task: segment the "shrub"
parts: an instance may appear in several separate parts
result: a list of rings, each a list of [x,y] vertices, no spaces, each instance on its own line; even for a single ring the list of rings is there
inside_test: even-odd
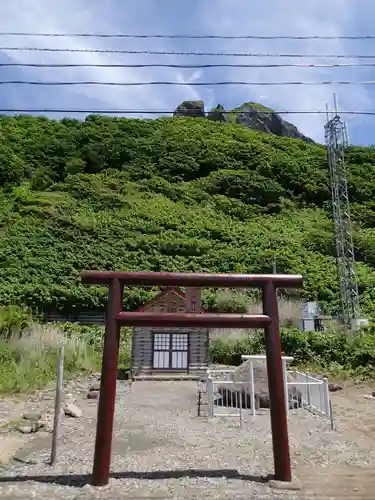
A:
[[[216,364],[233,365],[238,366],[241,362],[241,355],[259,354],[263,352],[262,346],[255,341],[255,337],[249,335],[241,338],[233,339],[227,339],[217,338],[212,341],[210,347],[210,358],[211,362]]]
[[[222,313],[247,313],[249,308],[249,297],[245,294],[237,291],[225,290],[219,290],[213,297],[210,305],[208,306],[213,310]]]
[[[293,363],[297,365],[314,366],[318,371],[340,372],[345,371],[352,376],[363,378],[374,376],[375,362],[375,328],[371,327],[352,335],[342,331],[322,332],[302,332],[298,329],[292,328],[281,328],[281,343],[283,354],[294,358]],[[210,357],[212,363],[238,366],[241,362],[241,355],[251,355],[263,353],[265,348],[263,331],[253,331],[239,339],[217,337],[211,341],[210,350]]]
[[[44,387],[49,382],[54,380],[56,376],[60,345],[65,345],[64,366],[64,375],[67,379],[75,374],[96,369],[98,364],[98,359],[93,348],[86,343],[84,339],[73,335],[67,336],[62,329],[51,325],[43,326],[35,324],[23,331],[22,335],[14,334],[8,337],[7,341],[0,341],[0,393],[11,393],[26,392]]]
[[[51,325],[56,328],[60,328],[64,334],[68,338],[79,338],[83,340],[87,345],[92,347],[97,353],[101,352],[103,347],[104,333],[104,327],[99,325],[81,325],[77,323],[71,323],[68,322],[64,323],[56,323]]]
[[[0,307],[0,339],[7,340],[11,336],[15,334],[19,334],[27,327],[31,325],[32,321],[32,316],[30,312],[25,308],[20,307],[16,306],[8,306],[6,307]]]
[[[82,339],[85,343],[93,349],[99,359],[101,360],[103,347],[104,335],[104,327],[102,326],[92,325],[88,326],[75,323],[63,323],[58,325],[68,338],[74,337]],[[118,364],[120,368],[124,368],[128,369],[130,366],[131,338],[132,334],[132,328],[121,328],[121,332],[119,354]]]

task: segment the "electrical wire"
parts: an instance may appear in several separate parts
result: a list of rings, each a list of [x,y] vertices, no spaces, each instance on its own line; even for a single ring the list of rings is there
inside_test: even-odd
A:
[[[207,64],[169,64],[158,63],[136,64],[111,64],[89,63],[58,63],[54,64],[34,63],[28,63],[13,62],[9,63],[0,63],[0,67],[19,67],[42,68],[127,68],[152,68],[156,67],[165,68],[196,69],[221,68],[283,68],[290,67],[313,68],[326,68],[349,67],[375,67],[375,62],[371,63],[333,63],[329,64],[301,63],[286,63],[264,64],[233,64],[229,63]]]
[[[308,86],[329,85],[375,85],[375,80],[363,81],[327,81],[305,82],[292,81],[290,82],[256,82],[234,81],[200,82],[183,82],[161,81],[137,82],[121,82],[77,81],[67,81],[63,82],[59,81],[40,81],[18,80],[10,80],[8,81],[0,81],[0,85],[19,85],[42,86],[76,86],[80,85],[101,86],[135,87],[148,86],[228,86],[232,85],[239,86],[291,86],[304,85]]]
[[[75,113],[80,114],[91,114],[95,115],[106,114],[128,114],[146,114],[150,115],[173,114],[177,111],[175,110],[145,110],[113,109],[100,110],[96,109],[69,109],[47,108],[0,108],[0,113],[54,113],[61,114],[66,113],[71,114]],[[289,115],[293,114],[298,115],[327,115],[327,110],[298,110],[280,111],[264,109],[253,110],[263,114],[268,114]],[[358,111],[340,110],[338,114],[344,115],[375,116],[375,111]],[[230,110],[214,109],[211,111],[222,114],[229,114],[233,115],[246,113],[246,110]]]
[[[103,49],[82,49],[60,48],[38,47],[22,47],[2,46],[0,51],[21,51],[44,52],[79,53],[123,54],[132,55],[149,55],[196,56],[229,57],[239,57],[284,58],[306,58],[357,59],[375,59],[375,55],[368,55],[354,54],[350,55],[342,54],[307,54],[283,53],[279,54],[275,53],[258,53],[236,52],[213,52],[181,51],[164,51],[142,50]]]
[[[309,35],[305,36],[289,35],[274,35],[270,36],[254,35],[184,35],[162,34],[129,34],[123,33],[111,34],[99,33],[101,34],[87,33],[48,33],[26,32],[0,32],[0,36],[12,36],[35,37],[67,38],[71,37],[88,38],[121,38],[144,39],[154,39],[158,38],[163,39],[226,39],[243,40],[247,39],[254,40],[368,40],[375,39],[375,35],[330,36],[320,35]]]

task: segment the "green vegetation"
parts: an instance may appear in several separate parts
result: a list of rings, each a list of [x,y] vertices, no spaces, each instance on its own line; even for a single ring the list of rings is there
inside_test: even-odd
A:
[[[324,374],[331,379],[339,379],[352,378],[359,380],[373,378],[375,373],[375,324],[363,329],[352,336],[336,323],[326,324],[328,331],[324,332],[301,332],[299,328],[300,320],[300,302],[292,298],[284,297],[278,297],[281,332],[281,341],[283,354],[294,358],[292,364],[301,370]],[[265,354],[264,332],[260,330],[255,331],[239,329],[216,329],[211,331],[210,356],[212,363],[239,366],[242,362],[241,355]],[[260,313],[262,309],[261,301],[255,297],[248,297],[239,291],[220,291],[214,298],[214,308],[220,312]]]
[[[59,348],[63,343],[65,347],[64,366],[64,377],[68,378],[78,373],[94,370],[99,364],[98,352],[85,336],[85,332],[65,331],[64,325],[38,325],[23,310],[16,307],[0,309],[0,394],[29,392],[44,387],[47,383],[56,379],[59,352]]]
[[[4,117],[0,118],[0,299],[2,305],[24,305],[40,312],[46,309],[75,310],[103,308],[107,291],[99,287],[83,287],[77,276],[82,269],[95,269],[242,272],[270,272],[275,258],[280,271],[305,275],[304,297],[321,301],[328,313],[338,308],[338,293],[329,206],[329,184],[325,151],[322,146],[252,131],[240,126],[186,118],[148,120],[120,119],[92,116],[83,122],[67,119],[59,121],[30,117]],[[364,313],[373,318],[375,309],[375,148],[353,148],[346,154],[351,178],[349,187],[355,222],[355,242]],[[124,306],[131,310],[151,295],[151,290],[128,289],[125,295]]]
[[[104,331],[104,327],[94,326],[89,327],[70,323],[40,325],[34,320],[29,312],[16,306],[0,308],[0,394],[29,392],[42,388],[47,384],[56,380],[59,349],[61,345],[65,345],[64,360],[64,378],[68,379],[80,373],[96,371],[100,368]],[[129,369],[130,363],[131,332],[129,328],[123,328],[121,338],[118,369]]]
[[[58,327],[42,326],[35,324],[20,337],[14,337],[5,342],[0,340],[0,393],[20,393],[42,388],[49,382],[56,380],[59,347],[63,341],[65,348],[64,369],[66,378],[78,373],[94,370],[98,365],[96,354],[85,344],[84,339],[78,337],[66,338]]]
[[[35,343],[40,327],[30,326],[29,309],[36,315],[48,309],[71,311],[102,309],[106,301],[106,288],[86,287],[79,282],[78,273],[83,269],[118,270],[242,272],[271,272],[274,259],[280,272],[304,274],[305,282],[302,297],[319,300],[327,313],[335,313],[339,305],[330,208],[329,178],[324,146],[252,131],[245,127],[201,119],[178,118],[150,120],[120,119],[90,116],[84,122],[68,119],[59,121],[30,117],[0,117],[0,289],[1,375],[0,390],[25,390],[24,383],[34,387],[45,382],[54,370],[58,342],[38,351],[44,353],[36,366],[33,357],[19,365],[34,350],[22,346]],[[347,150],[346,159],[349,171],[349,193],[353,204],[354,234],[363,313],[375,320],[375,148],[354,148]],[[288,353],[304,352],[300,362],[309,363],[314,356],[319,356],[319,363],[336,363],[353,371],[372,364],[373,358],[371,330],[342,346],[340,361],[334,357],[344,339],[338,334],[315,337],[330,343],[319,353],[313,339],[307,336],[308,349],[294,330],[284,330],[282,342],[292,334],[294,348],[285,348]],[[47,325],[58,339],[81,339],[85,346],[67,362],[71,373],[99,362],[101,331],[64,325],[59,327]],[[206,304],[215,309],[246,310],[244,297],[225,298],[222,291],[216,296],[209,292],[204,297]],[[153,294],[154,290],[131,288],[125,291],[124,308],[132,310]],[[121,365],[128,365],[130,335],[127,331],[122,347]],[[26,372],[32,361],[37,368],[32,382]],[[229,342],[220,359],[228,358],[235,347]],[[256,334],[249,348],[261,349]],[[213,355],[217,360],[218,344],[214,344]]]
[[[374,378],[375,360],[375,334],[374,327],[365,329],[355,336],[350,336],[345,332],[341,331],[323,332],[302,332],[296,328],[281,328],[281,342],[284,355],[294,357],[293,365],[308,371],[327,374],[325,376],[341,379],[350,377],[359,380]],[[211,345],[211,359],[213,363],[236,366],[241,364],[241,355],[260,354],[264,353],[264,331],[252,331],[248,335],[233,339],[221,338],[214,339]]]
[[[274,111],[270,108],[254,102],[249,102],[233,109],[232,112],[228,113],[228,118],[231,123],[236,123],[237,114],[242,111],[246,111],[249,108],[255,109],[262,112],[270,112]]]
[[[99,366],[101,361],[104,335],[104,326],[86,326],[75,323],[54,324],[62,330],[66,338],[78,338],[83,340],[88,347],[94,353]],[[119,369],[129,369],[130,365],[131,343],[131,335],[132,331],[131,328],[123,327],[121,330],[121,337],[119,353],[118,366]]]
[[[35,323],[31,318],[27,321],[23,319],[21,328],[18,319],[23,316],[23,311],[13,307],[7,311],[4,307],[0,315],[1,324],[0,333],[0,394],[28,392],[38,389],[55,380],[56,376],[59,346],[65,344],[64,377],[69,378],[79,373],[92,371],[99,369],[102,353],[103,327],[88,327],[75,324],[50,324],[42,326]],[[375,365],[375,333],[373,327],[365,329],[359,334],[353,337],[342,331],[301,333],[299,329],[283,327],[281,331],[282,348],[285,355],[293,356],[297,367],[325,374],[330,377],[341,379],[349,377],[361,380],[373,377]],[[264,333],[260,331],[230,331],[212,332],[210,355],[212,363],[228,365],[240,365],[242,354],[258,354],[264,352]],[[131,330],[123,328],[122,331],[118,367],[121,372],[130,368]],[[242,299],[236,304],[243,304]],[[224,301],[220,298],[219,305]],[[227,303],[225,309],[230,309]]]

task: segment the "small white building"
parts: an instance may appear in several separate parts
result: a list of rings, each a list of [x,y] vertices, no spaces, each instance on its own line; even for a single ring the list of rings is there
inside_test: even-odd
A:
[[[320,315],[321,312],[317,301],[311,301],[302,303],[301,308],[300,327],[301,331],[324,331],[325,329],[322,323],[322,319]]]

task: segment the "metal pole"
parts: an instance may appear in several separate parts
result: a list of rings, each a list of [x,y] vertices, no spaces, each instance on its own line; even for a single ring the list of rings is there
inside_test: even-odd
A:
[[[285,403],[285,395],[283,378],[282,359],[279,322],[277,299],[277,291],[275,286],[271,281],[263,286],[263,313],[270,316],[272,321],[265,328],[265,340],[267,360],[267,368],[271,422],[275,479],[281,481],[291,482],[291,469],[288,436],[287,417]]]
[[[327,123],[330,121],[329,112],[328,104],[326,102],[326,117]]]
[[[201,389],[198,389],[198,394],[197,411],[197,416],[200,417],[201,415],[201,405],[202,393]]]
[[[306,388],[307,398],[307,403],[310,407],[311,405],[311,394],[309,382],[309,377],[307,373],[305,375]]]
[[[283,357],[282,360],[283,378],[285,397],[285,405],[287,416],[289,413],[289,402],[288,383],[287,372],[286,361]]]
[[[250,376],[250,388],[251,394],[250,392],[251,400],[251,405],[252,415],[254,416],[256,415],[255,402],[255,390],[254,375],[254,371],[253,362],[250,362],[249,366]]]
[[[333,94],[334,106],[335,112],[335,116],[338,116],[338,105],[336,93]]]
[[[239,404],[240,408],[240,416],[239,414],[240,421],[240,425],[241,429],[243,425],[242,406],[243,404],[242,392],[242,388],[240,394],[239,392],[240,400]]]
[[[117,370],[120,332],[120,327],[115,318],[122,308],[122,287],[119,280],[115,278],[110,285],[109,290],[102,363],[100,391],[99,401],[94,460],[92,476],[92,484],[95,486],[106,486],[109,482],[112,441],[114,415],[115,407]]]
[[[333,418],[332,405],[331,400],[329,400],[330,416],[331,429],[333,432],[334,428],[334,423]]]
[[[325,412],[329,419],[331,417],[330,412],[330,399],[328,383],[328,379],[325,377],[323,378],[324,396],[324,400]]]
[[[58,433],[59,429],[60,418],[61,398],[63,387],[63,377],[64,355],[64,346],[60,346],[59,353],[57,375],[56,387],[55,402],[54,419],[52,439],[51,452],[50,465],[54,466],[56,462],[57,448]]]
[[[208,404],[208,416],[211,418],[215,417],[214,416],[214,395],[213,380],[211,376],[207,377],[206,385]]]

